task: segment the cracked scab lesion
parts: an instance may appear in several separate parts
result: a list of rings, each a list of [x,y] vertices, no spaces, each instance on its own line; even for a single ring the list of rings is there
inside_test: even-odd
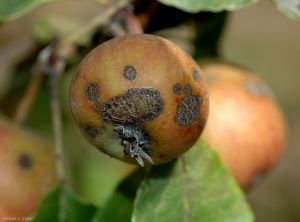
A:
[[[122,94],[113,97],[107,101],[101,104],[101,108],[95,110],[100,111],[101,116],[104,121],[112,123],[114,125],[114,129],[119,135],[121,139],[121,143],[124,147],[124,155],[134,158],[140,166],[144,166],[144,159],[148,160],[151,164],[153,162],[150,156],[150,138],[142,126],[144,122],[152,120],[161,114],[163,111],[164,106],[163,101],[158,90],[153,88],[131,88]]]
[[[102,112],[102,117],[105,121],[109,121],[116,124],[128,124],[132,123],[136,124],[152,120],[163,112],[163,102],[159,91],[155,89],[151,88],[133,88],[128,90],[124,93],[118,96],[112,97],[111,99],[104,103],[104,107]]]
[[[130,65],[125,65],[123,71],[123,75],[127,80],[132,81],[136,78],[137,72],[134,66]]]
[[[89,82],[86,87],[84,91],[84,94],[88,99],[92,101],[98,99],[100,95],[100,88],[97,83],[93,82]]]
[[[173,93],[177,95],[180,95],[182,92],[182,85],[179,83],[175,83],[173,86]]]
[[[184,88],[185,92],[185,97],[182,99],[177,107],[176,113],[175,120],[179,125],[183,125],[184,126],[189,125],[193,123],[197,120],[200,115],[200,105],[202,104],[203,100],[202,96],[201,95],[197,96],[192,95],[192,89],[190,85],[191,84],[185,84]]]

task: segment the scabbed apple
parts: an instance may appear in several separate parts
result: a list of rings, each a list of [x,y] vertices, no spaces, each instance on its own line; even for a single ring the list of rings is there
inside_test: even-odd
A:
[[[208,121],[202,136],[210,145],[214,149],[219,153],[220,157],[239,183],[241,187],[245,188],[255,180],[255,176],[269,171],[279,158],[286,140],[286,124],[282,113],[269,87],[255,74],[247,70],[233,66],[219,63],[207,63],[202,66],[207,79],[208,91],[210,99],[210,111]]]
[[[57,181],[55,172],[54,155],[52,148],[48,142],[34,134],[18,127],[1,118],[0,121],[0,201],[0,219],[5,220],[14,221],[21,221],[17,218],[21,218],[29,216],[35,211],[42,197],[51,187],[55,185]]]
[[[194,60],[171,42],[158,36],[143,34],[115,38],[106,42],[95,49],[86,56],[81,63],[73,79],[70,89],[70,106],[75,120],[88,141],[102,151],[116,158],[144,166],[144,161],[156,164],[166,162],[176,157],[184,152],[194,144],[203,130],[203,124],[206,120],[208,112],[208,100],[205,88],[205,81],[202,75],[202,71]]]

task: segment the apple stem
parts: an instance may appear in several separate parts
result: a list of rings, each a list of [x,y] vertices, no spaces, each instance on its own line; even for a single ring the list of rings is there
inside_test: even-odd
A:
[[[129,6],[132,6],[130,5],[125,8],[125,9],[120,12],[120,15],[123,20],[126,24],[128,29],[131,34],[139,34],[143,33],[143,30],[141,25],[138,19],[133,12],[133,8]]]

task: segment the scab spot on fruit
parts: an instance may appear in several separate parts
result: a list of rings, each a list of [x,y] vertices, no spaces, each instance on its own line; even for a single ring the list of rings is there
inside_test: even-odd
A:
[[[85,96],[90,100],[92,101],[98,99],[100,95],[100,87],[96,84],[98,83],[90,82],[87,86],[84,92]]]
[[[114,129],[119,135],[121,139],[121,143],[124,147],[124,155],[134,158],[140,166],[144,166],[144,162],[143,159],[147,159],[151,164],[153,162],[150,156],[150,147],[148,147],[150,142],[150,137],[145,131],[142,126],[143,122],[152,120],[162,113],[164,108],[163,101],[158,90],[153,88],[132,88],[121,94],[113,97],[103,104],[104,108],[101,110],[101,114],[104,121],[110,122],[114,125]]]
[[[131,81],[135,79],[136,77],[137,72],[134,66],[130,65],[126,65],[124,68],[123,72],[123,76],[128,80]]]
[[[194,67],[192,69],[192,74],[194,81],[199,82],[201,81],[201,76],[198,70]]]
[[[186,95],[191,95],[192,93],[192,89],[190,85],[190,84],[187,83],[185,86],[185,91]]]
[[[200,96],[195,96],[191,95],[192,93],[191,85],[187,84],[185,86],[185,91],[186,95],[181,101],[177,107],[176,115],[175,120],[179,125],[189,125],[196,121],[198,118],[200,114],[200,110],[199,106],[201,103],[203,98]]]
[[[29,154],[25,153],[21,153],[18,158],[18,166],[23,169],[26,170],[28,170],[32,168],[33,162],[32,158]]]
[[[179,83],[175,83],[173,86],[173,93],[177,95],[180,95],[182,92],[182,85]]]
[[[176,122],[180,125],[189,125],[196,121],[200,114],[200,110],[198,101],[197,97],[189,95],[185,97],[178,106],[177,108],[176,117]]]
[[[84,132],[90,137],[93,138],[97,136],[101,131],[99,128],[92,127],[90,124],[85,124],[84,128]]]
[[[93,111],[95,111],[95,112],[100,114],[104,109],[104,104],[98,101],[97,101],[93,103],[92,106],[91,105]]]
[[[163,101],[158,90],[153,88],[131,88],[124,93],[120,95],[113,97],[104,103],[104,107],[101,113],[102,117],[105,121],[109,121],[116,124],[128,124],[132,123],[137,124],[146,121],[152,120],[163,112]]]

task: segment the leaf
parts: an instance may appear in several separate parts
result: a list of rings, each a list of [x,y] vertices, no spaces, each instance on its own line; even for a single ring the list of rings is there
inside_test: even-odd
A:
[[[300,1],[298,0],[273,0],[275,4],[276,4],[278,9],[283,13],[289,17],[293,19],[300,19]]]
[[[51,222],[55,221],[66,222],[80,222],[84,221],[89,222],[95,213],[96,209],[94,206],[85,204],[80,201],[71,191],[67,189],[63,190],[56,188],[48,193],[43,200],[40,205],[32,221],[35,222]],[[63,207],[59,207],[60,205],[60,198],[64,198]],[[62,212],[64,215],[64,220],[59,220],[59,216]]]
[[[192,149],[176,161],[163,166],[154,167],[150,174],[142,183],[139,189],[135,200],[132,221],[137,222],[199,222],[249,222],[254,221],[252,213],[248,206],[242,193],[235,182],[229,175],[227,171],[222,165],[218,157],[203,141],[199,140]]]
[[[7,21],[19,18],[21,16],[29,12],[35,8],[45,3],[54,0],[0,0],[0,22]]]
[[[201,11],[206,11],[219,12],[225,10],[236,10],[249,5],[256,2],[258,0],[157,0],[160,2],[167,5],[172,6],[187,12],[194,13]]]
[[[115,222],[119,221],[126,222],[131,222],[131,216],[133,208],[133,203],[135,196],[136,191],[138,187],[142,180],[144,174],[142,170],[137,170],[126,178],[126,179],[122,181],[115,191],[110,197],[101,210],[101,211],[97,212],[95,216],[91,222]]]

